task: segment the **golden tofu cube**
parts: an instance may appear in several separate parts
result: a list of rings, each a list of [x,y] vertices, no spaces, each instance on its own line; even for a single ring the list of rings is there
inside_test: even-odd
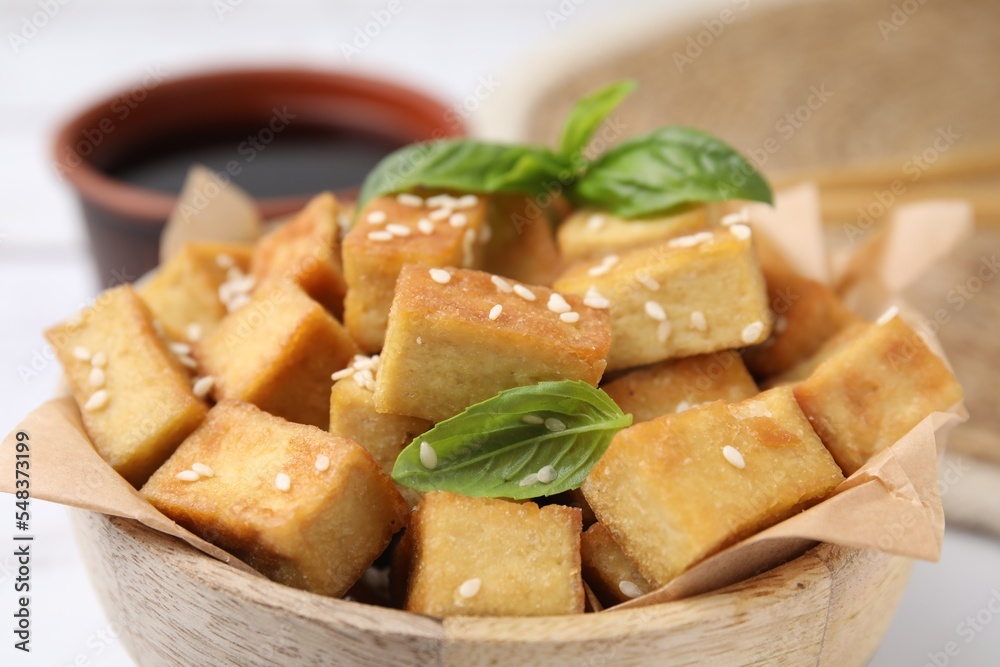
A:
[[[611,335],[606,312],[584,306],[579,298],[567,296],[564,301],[547,288],[511,283],[484,272],[408,265],[400,273],[376,385],[375,401],[378,411],[411,416],[439,422],[503,390],[550,380],[582,380],[596,387],[604,371]],[[547,307],[554,299],[575,316],[567,318]]]
[[[379,464],[386,474],[390,476],[399,453],[416,437],[433,428],[433,423],[422,419],[397,415],[380,413],[376,410],[373,392],[350,376],[336,381],[331,391],[329,431],[333,434],[352,439],[362,445]],[[404,487],[399,487],[400,492],[409,504],[416,504],[420,497],[418,491]]]
[[[487,206],[484,200],[470,197],[458,206],[456,200],[445,195],[425,199],[410,195],[401,195],[403,204],[398,197],[383,197],[372,200],[360,213],[353,227],[344,239],[343,259],[348,290],[345,302],[344,323],[351,334],[365,352],[377,352],[382,348],[397,278],[404,264],[416,264],[431,267],[481,267],[485,243],[490,235],[482,232],[486,228]]]
[[[744,362],[757,378],[765,378],[782,374],[815,354],[826,341],[849,325],[862,321],[860,317],[850,311],[829,287],[819,282],[801,276],[792,271],[763,267],[771,309],[774,314],[773,327],[770,337],[760,344],[744,350]]]
[[[864,332],[830,356],[805,380],[794,386],[794,394],[801,408],[846,475],[853,474],[871,457],[894,443],[932,412],[948,410],[962,400],[963,392],[955,377],[942,360],[930,350],[920,337],[897,316],[884,323],[868,326]]]
[[[488,272],[527,284],[549,286],[562,271],[563,265],[556,243],[552,223],[547,213],[541,209],[533,199],[520,196],[494,196],[489,198],[489,219],[491,238],[487,245],[483,268]]]
[[[411,543],[402,552],[411,556],[406,603],[406,610],[442,618],[452,616],[549,616],[584,612],[584,593],[581,575],[580,554],[581,519],[579,510],[555,505],[540,508],[532,502],[517,503],[496,499],[467,497],[445,492],[426,493],[414,512],[403,541]]]
[[[139,289],[139,294],[149,307],[154,317],[160,321],[172,339],[187,340],[200,337],[191,333],[207,333],[226,315],[227,309],[219,297],[219,287],[226,282],[231,268],[244,274],[248,270],[253,250],[250,244],[201,242],[184,244],[178,253],[161,266],[148,283]]]
[[[586,297],[589,303],[608,303],[613,335],[607,370],[616,370],[676,358],[746,346],[761,342],[769,336],[771,320],[764,280],[751,240],[750,228],[743,224],[676,238],[653,247],[632,251],[621,256],[612,255],[599,262],[580,264],[569,270],[554,283],[555,290]]]
[[[657,216],[634,220],[625,219],[606,211],[591,209],[580,209],[573,213],[560,224],[558,232],[558,248],[566,261],[582,261],[599,260],[609,254],[625,252],[629,250],[657,245],[676,237],[694,233],[707,227],[709,220],[705,206],[698,206],[688,210],[664,216]]]
[[[195,346],[195,354],[205,374],[214,377],[213,395],[216,400],[233,399],[248,402],[285,419],[326,429],[329,422],[329,393],[332,385],[331,374],[344,368],[358,349],[342,326],[321,306],[289,280],[263,286],[255,292],[249,303],[226,316],[213,331]]]
[[[342,316],[344,296],[347,288],[341,261],[339,216],[343,214],[339,202],[331,193],[323,193],[312,199],[305,208],[288,221],[256,243],[252,263],[252,274],[260,285],[275,279],[286,278],[296,283],[309,295],[337,317]]]
[[[249,404],[226,400],[213,407],[203,425],[185,440],[169,460],[151,477],[140,492],[158,509],[185,528],[227,550],[273,580],[294,587],[333,597],[342,596],[388,546],[393,534],[405,526],[409,508],[371,456],[359,444],[306,425],[291,423],[262,411]]]
[[[601,386],[624,412],[632,414],[634,423],[646,421],[718,400],[736,402],[756,395],[759,391],[738,353],[733,350],[663,361],[653,365],[628,371]]]
[[[866,333],[871,324],[865,321],[860,321],[849,325],[831,337],[811,356],[803,360],[780,375],[773,376],[762,383],[764,389],[797,383],[809,377],[822,364],[848,346],[861,336]]]
[[[581,541],[581,558],[583,578],[605,608],[619,604],[652,591],[652,587],[614,540],[610,531],[603,524],[595,523],[582,534]]]
[[[620,431],[581,487],[601,523],[610,530],[617,543],[654,588],[663,586],[701,560],[827,497],[843,479],[843,475],[799,408],[789,388],[777,388],[736,404],[716,402],[635,425]]]
[[[138,487],[171,455],[176,448],[203,420],[207,411],[207,405],[195,396],[187,373],[154,330],[150,311],[129,284],[103,292],[93,305],[69,320],[47,330],[46,335],[61,363],[74,398],[80,409],[85,428],[97,451],[126,480]]]

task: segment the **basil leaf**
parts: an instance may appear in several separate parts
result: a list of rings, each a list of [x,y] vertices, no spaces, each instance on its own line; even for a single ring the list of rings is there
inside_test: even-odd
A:
[[[575,204],[603,208],[623,217],[632,218],[662,212],[685,204],[740,199],[772,203],[772,193],[768,184],[752,165],[733,148],[713,136],[699,130],[683,127],[667,127],[622,143],[596,160],[570,191]]]
[[[546,148],[490,143],[472,139],[448,139],[434,142],[408,145],[385,157],[367,177],[360,193],[357,210],[361,211],[367,202],[378,196],[412,190],[418,187],[474,193],[520,193],[535,195],[543,192],[547,184],[568,178],[570,171],[568,164]]]
[[[610,85],[578,101],[571,111],[564,126],[560,141],[559,152],[565,157],[569,157],[585,149],[595,131],[599,128],[606,118],[636,87],[636,81],[626,80]]]
[[[581,381],[551,381],[504,391],[437,425],[407,446],[398,457],[391,476],[400,484],[421,491],[450,491],[470,496],[521,499],[553,495],[578,487],[606,450],[616,432],[632,423],[632,417],[623,413],[606,393]],[[552,481],[522,485],[521,481],[546,467],[551,465],[557,474]],[[436,465],[429,469],[421,460],[421,449],[430,446],[436,456]],[[551,430],[563,425],[565,430]]]

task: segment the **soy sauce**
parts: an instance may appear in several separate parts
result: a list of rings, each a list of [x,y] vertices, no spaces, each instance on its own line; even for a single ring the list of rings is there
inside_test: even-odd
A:
[[[110,176],[138,186],[173,194],[180,192],[189,168],[197,163],[216,171],[228,173],[236,184],[258,199],[274,197],[305,196],[328,190],[345,190],[359,185],[379,160],[401,146],[403,142],[388,136],[363,131],[289,123],[283,126],[273,123],[266,124],[214,126],[202,127],[135,146],[102,167]]]

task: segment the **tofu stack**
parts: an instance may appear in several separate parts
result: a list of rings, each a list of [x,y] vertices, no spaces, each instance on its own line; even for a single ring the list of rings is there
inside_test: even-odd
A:
[[[344,234],[349,210],[327,192],[254,245],[189,243],[140,289],[121,285],[101,295],[92,306],[47,332],[97,452],[158,509],[193,532],[221,546],[278,582],[334,598],[349,594],[373,564],[391,567],[392,604],[430,616],[543,616],[584,613],[585,581],[605,607],[619,604],[663,586],[715,553],[830,496],[840,483],[933,412],[960,402],[962,391],[944,362],[897,316],[870,324],[848,310],[828,286],[798,276],[756,236],[745,216],[731,214],[719,220],[703,205],[643,220],[625,220],[605,210],[580,209],[561,219],[523,196],[425,192],[376,197],[367,203]],[[469,497],[438,490],[424,494],[396,485],[390,474],[399,452],[435,425],[504,390],[551,380],[577,380],[603,389],[635,423],[618,433],[580,488],[541,502]]]

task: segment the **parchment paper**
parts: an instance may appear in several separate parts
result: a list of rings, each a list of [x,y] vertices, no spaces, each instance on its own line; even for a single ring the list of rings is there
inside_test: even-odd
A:
[[[938,463],[948,429],[968,417],[961,403],[947,413],[933,413],[892,446],[879,454],[843,483],[831,498],[703,561],[665,587],[608,611],[652,604],[707,592],[741,581],[800,555],[819,541],[933,561],[939,558],[945,523],[938,488]],[[32,497],[134,520],[180,539],[211,556],[251,573],[251,569],[235,558],[180,527],[151,506],[97,455],[83,428],[76,405],[70,397],[52,399],[31,413],[4,439],[0,457],[0,468],[12,470],[18,430],[30,435],[32,459]],[[874,318],[895,300],[895,294],[938,260],[971,229],[970,209],[961,202],[926,202],[899,209],[892,227],[920,233],[891,232],[872,240],[867,252],[878,261],[846,265],[858,274],[851,286],[863,294],[863,315]],[[819,280],[831,280],[815,188],[808,184],[778,193],[774,212],[753,205],[749,215],[757,233],[765,233],[794,260],[796,268]],[[221,195],[206,201],[199,213],[214,239],[253,240],[261,229],[255,211],[242,205],[239,199]],[[164,240],[164,253],[186,241],[201,238],[205,231],[201,224],[173,223]],[[13,493],[13,477],[0,475],[0,491]],[[197,184],[193,174],[184,195],[184,203],[198,192]],[[930,339],[931,346],[940,351],[936,340]]]

